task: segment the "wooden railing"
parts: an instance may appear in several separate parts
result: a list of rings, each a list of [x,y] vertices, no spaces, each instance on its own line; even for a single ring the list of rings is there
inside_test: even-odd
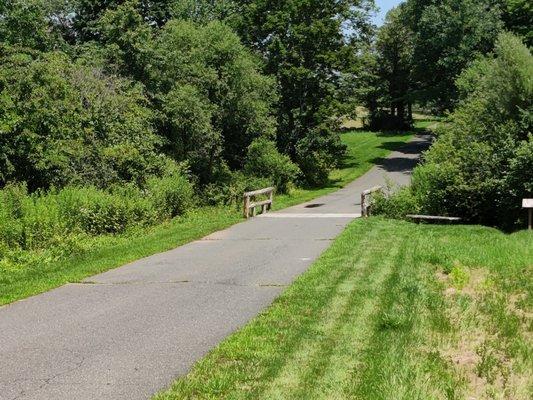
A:
[[[380,186],[376,186],[372,188],[367,190],[366,190],[361,193],[361,215],[362,217],[366,217],[370,216],[372,201],[372,197],[375,193],[384,191],[382,190],[384,189]]]
[[[256,216],[257,211],[257,207],[262,207],[262,213],[265,213],[272,208],[274,190],[273,186],[268,188],[262,189],[254,191],[244,193],[243,200],[244,198],[243,213],[245,218],[250,218],[250,211],[252,211],[252,216]],[[266,200],[256,201],[256,196],[268,196]]]

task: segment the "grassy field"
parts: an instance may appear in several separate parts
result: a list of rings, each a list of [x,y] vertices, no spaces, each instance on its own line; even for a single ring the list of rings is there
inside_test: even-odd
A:
[[[354,221],[325,254],[265,311],[199,361],[189,374],[176,382],[171,389],[156,396],[156,400],[195,399],[421,399],[531,399],[533,391],[533,233],[525,231],[507,235],[490,228],[474,226],[435,226],[372,218]]]
[[[65,250],[52,248],[42,251],[14,252],[12,257],[0,259],[0,306],[14,301],[49,290],[69,282],[77,282],[89,276],[123,265],[128,262],[176,247],[232,225],[242,220],[240,208],[202,208],[162,225],[147,229],[140,229],[124,235],[77,239],[73,238],[72,248],[68,249],[70,256],[64,257]],[[384,134],[356,131],[342,134],[342,138],[349,148],[343,167],[331,173],[331,184],[323,188],[295,190],[289,195],[276,197],[275,204],[277,209],[300,203],[330,192],[345,185],[371,168],[375,159],[383,156],[412,137],[412,133]]]

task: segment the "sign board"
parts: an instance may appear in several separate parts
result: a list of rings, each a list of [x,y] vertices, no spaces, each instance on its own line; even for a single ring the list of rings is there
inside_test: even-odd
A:
[[[533,199],[523,199],[522,207],[525,208],[533,208]]]

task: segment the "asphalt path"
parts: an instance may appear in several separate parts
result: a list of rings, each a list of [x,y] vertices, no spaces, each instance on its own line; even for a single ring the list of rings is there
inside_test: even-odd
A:
[[[156,392],[167,387],[175,378],[187,372],[194,362],[265,308],[324,251],[349,222],[360,215],[360,192],[389,180],[401,185],[407,184],[420,153],[429,143],[429,136],[417,136],[414,140],[385,159],[377,161],[377,167],[339,191],[300,205],[249,220],[170,251],[152,256],[90,278],[79,284],[69,284],[48,292],[0,308],[0,400],[26,399],[47,400],[147,399]]]

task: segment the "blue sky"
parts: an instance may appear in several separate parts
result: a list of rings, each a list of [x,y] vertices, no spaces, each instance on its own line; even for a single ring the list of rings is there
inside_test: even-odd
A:
[[[375,0],[376,5],[380,8],[380,12],[375,16],[373,20],[375,24],[379,25],[378,26],[382,25],[384,19],[387,12],[394,7],[401,3],[404,0]]]

